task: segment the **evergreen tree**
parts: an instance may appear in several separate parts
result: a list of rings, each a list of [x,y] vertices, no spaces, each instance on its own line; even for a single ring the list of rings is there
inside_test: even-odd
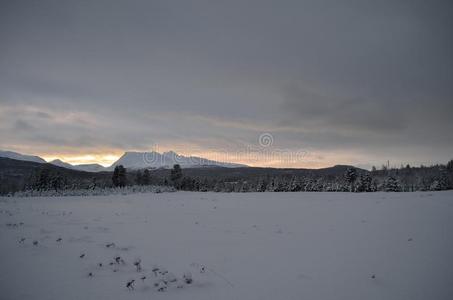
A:
[[[449,189],[448,188],[449,184],[448,183],[448,177],[445,171],[440,174],[432,183],[430,187],[430,190],[436,191]]]
[[[50,170],[46,168],[40,170],[37,177],[35,185],[35,189],[39,190],[37,191],[47,190],[49,189],[50,183]]]
[[[398,182],[397,179],[391,176],[390,176],[385,180],[384,185],[384,190],[387,192],[396,192],[400,191],[400,187]]]
[[[430,190],[433,191],[438,191],[442,190],[442,188],[440,182],[438,180],[434,180],[430,186]]]
[[[127,185],[126,168],[124,168],[121,164],[119,167],[119,186],[121,187],[125,187]]]
[[[275,190],[275,185],[276,187],[275,179],[276,181],[275,177],[272,177],[268,182],[266,187],[266,191],[270,192],[274,192]]]
[[[450,188],[450,185],[448,176],[446,172],[442,172],[442,175],[441,173],[439,181],[442,190],[446,190]]]
[[[372,190],[372,180],[371,176],[368,173],[361,175],[359,178],[356,190],[359,192],[371,192]]]
[[[182,171],[180,166],[179,164],[175,164],[173,167],[173,169],[171,171],[170,177],[171,181],[175,182],[176,181],[180,179],[181,179],[182,175]]]
[[[446,166],[448,170],[453,170],[453,160],[450,160],[447,164],[447,166]]]
[[[224,187],[222,182],[219,181],[218,180],[214,186],[214,191],[217,192],[222,192],[224,191]]]
[[[56,174],[50,178],[49,183],[50,187],[56,191],[60,190],[63,188],[63,184],[64,182],[63,178],[61,174],[58,173]]]
[[[304,183],[303,191],[304,191],[308,192],[313,191],[314,183],[312,179],[310,178],[305,178]]]
[[[143,185],[143,176],[141,171],[139,169],[136,174],[135,180],[135,184],[138,185]]]
[[[247,181],[243,181],[240,185],[240,187],[239,192],[240,192],[244,193],[249,191],[249,185]]]
[[[118,187],[119,185],[119,166],[115,166],[114,171],[112,176],[112,180],[113,186]]]
[[[202,181],[201,179],[200,182],[199,189],[198,190],[202,192],[207,192],[209,188],[208,180],[205,177]],[[178,178],[177,180],[179,180]]]
[[[195,191],[199,191],[200,189],[200,184],[201,186],[199,178],[195,178],[193,181],[193,190]]]
[[[93,190],[96,189],[97,185],[97,180],[95,176],[94,178],[93,176],[92,181],[89,188]]]
[[[126,176],[126,169],[121,165],[115,167],[112,178],[112,182],[115,187],[122,187],[126,186],[127,181]]]
[[[315,180],[313,186],[312,191],[314,191],[318,192],[323,191],[324,187],[324,186],[323,182],[321,178],[317,178],[319,179]]]
[[[170,179],[173,184],[176,188],[180,188],[181,186],[181,180],[183,175],[182,172],[181,168],[179,164],[175,164],[172,169],[170,175]]]
[[[344,176],[344,178],[346,182],[349,186],[349,191],[352,192],[354,191],[353,185],[354,187],[354,182],[356,181],[357,175],[356,170],[353,168],[348,168],[345,173]]]
[[[148,169],[145,169],[143,173],[143,177],[142,179],[143,185],[150,185],[150,173]]]
[[[298,178],[294,176],[291,180],[290,187],[289,186],[289,191],[290,191],[294,192],[299,191],[301,190],[301,186],[300,182]]]
[[[259,192],[265,192],[266,190],[266,183],[264,179],[260,177],[257,184],[256,191]]]

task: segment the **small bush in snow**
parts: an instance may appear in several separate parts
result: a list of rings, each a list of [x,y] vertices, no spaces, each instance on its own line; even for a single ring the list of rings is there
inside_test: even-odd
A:
[[[191,284],[193,282],[192,275],[190,272],[185,272],[183,275],[184,282],[187,284]]]

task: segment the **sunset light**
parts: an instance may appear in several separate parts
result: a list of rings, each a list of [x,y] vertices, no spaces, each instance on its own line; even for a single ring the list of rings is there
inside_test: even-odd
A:
[[[453,294],[453,200],[453,0],[107,0],[0,0],[0,300],[103,300],[290,300],[451,300]]]

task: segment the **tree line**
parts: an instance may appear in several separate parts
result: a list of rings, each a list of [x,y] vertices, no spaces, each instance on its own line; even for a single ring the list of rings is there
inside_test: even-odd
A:
[[[128,170],[122,165],[116,166],[112,173],[89,173],[83,172],[83,176],[70,176],[72,172],[56,168],[43,168],[32,174],[24,181],[23,188],[16,188],[16,190],[57,191],[76,189],[90,189],[135,186],[170,186],[179,190],[192,191],[237,192],[297,192],[301,191],[314,192],[368,192],[383,191],[392,192],[435,191],[453,189],[453,159],[444,165],[412,167],[408,165],[397,168],[388,168],[384,166],[379,170],[373,167],[371,171],[350,167],[346,167],[334,173],[315,172],[318,170],[307,170],[301,173],[299,169],[290,170],[249,168],[233,171],[220,168],[182,170],[180,166],[175,164],[171,170]],[[4,185],[3,189],[8,190],[8,186]]]
[[[167,175],[153,176],[149,170],[137,171],[133,172],[135,180],[128,184],[145,185],[170,185],[179,190],[194,191],[239,192],[297,192],[301,191],[316,192],[374,192],[378,191],[395,192],[426,191],[433,191],[453,189],[453,160],[446,165],[438,165],[427,167],[422,166],[413,168],[408,165],[404,167],[391,169],[384,167],[380,170],[373,168],[372,172],[352,167],[348,167],[343,173],[333,176],[329,175],[323,176],[317,176],[312,174],[300,176],[290,174],[258,176],[253,175],[239,176],[228,178],[216,176],[214,168],[211,175],[195,176],[185,175],[179,165],[174,165]],[[126,170],[120,166],[118,170]]]

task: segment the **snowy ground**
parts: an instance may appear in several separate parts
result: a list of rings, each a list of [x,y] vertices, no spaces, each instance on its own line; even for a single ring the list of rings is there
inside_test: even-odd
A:
[[[453,192],[352,194],[346,193],[257,193],[235,194],[178,192],[174,193],[52,198],[0,198],[0,299],[214,299],[361,299],[453,299]],[[192,284],[185,283],[182,275],[190,271],[193,278]],[[133,261],[140,258],[143,271],[137,272]],[[126,289],[126,283],[133,279],[134,290]],[[154,282],[167,289],[160,293]],[[114,257],[120,257],[118,265]],[[178,280],[172,283],[173,275]]]

